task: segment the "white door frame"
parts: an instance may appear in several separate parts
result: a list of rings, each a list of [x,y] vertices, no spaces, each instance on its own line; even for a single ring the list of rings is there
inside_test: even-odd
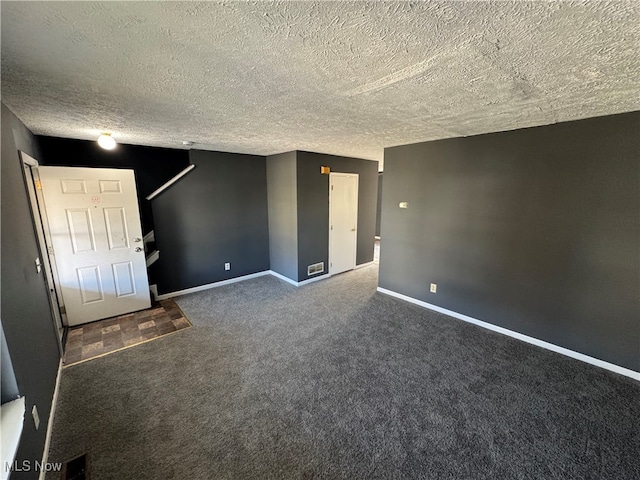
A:
[[[62,340],[64,328],[67,324],[63,308],[64,304],[61,296],[56,266],[51,251],[51,243],[46,214],[43,210],[42,190],[39,188],[38,161],[23,151],[19,151],[23,167],[25,186],[27,190],[34,228],[39,249],[41,266],[44,270],[44,277],[55,328],[58,344],[61,354],[63,351]]]
[[[329,172],[329,230],[328,234],[329,240],[329,248],[328,252],[329,256],[329,275],[333,275],[331,239],[332,235],[332,227],[333,223],[332,214],[332,176],[336,175],[354,177],[356,181],[356,200],[358,199],[359,193],[359,174],[336,172]],[[354,253],[353,269],[355,269],[357,260],[357,242],[358,234],[357,230],[358,212],[356,207],[355,216],[355,224]]]

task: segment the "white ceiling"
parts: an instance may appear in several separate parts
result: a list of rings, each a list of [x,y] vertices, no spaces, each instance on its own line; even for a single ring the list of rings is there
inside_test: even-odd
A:
[[[111,131],[119,142],[181,148],[184,140],[194,141],[197,148],[266,155],[298,149],[381,160],[384,147],[435,139],[499,131],[640,109],[640,3],[634,1],[562,2],[310,2],[1,2],[2,99],[34,133],[92,140],[102,131]]]

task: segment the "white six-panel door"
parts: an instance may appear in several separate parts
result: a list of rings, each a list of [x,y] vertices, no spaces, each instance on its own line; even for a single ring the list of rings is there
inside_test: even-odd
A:
[[[150,307],[150,298],[134,174],[133,170],[93,168],[47,167],[40,166],[39,171],[55,262],[68,322],[71,326],[140,310]]]
[[[330,173],[329,207],[330,211],[329,260],[330,264],[329,269],[331,275],[354,269],[356,264],[357,230],[358,188],[358,174]]]

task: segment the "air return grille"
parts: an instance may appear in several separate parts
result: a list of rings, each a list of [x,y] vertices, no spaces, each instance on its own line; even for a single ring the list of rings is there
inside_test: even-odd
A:
[[[308,276],[310,276],[318,274],[324,272],[324,262],[320,262],[320,263],[313,264],[308,266]]]

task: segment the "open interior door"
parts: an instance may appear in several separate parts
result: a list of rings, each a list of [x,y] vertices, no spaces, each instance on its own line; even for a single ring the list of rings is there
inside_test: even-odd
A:
[[[104,318],[120,315],[150,307],[150,297],[137,196],[133,170],[117,169],[63,167],[49,167],[39,166],[39,173],[55,262],[57,268],[59,285],[64,302],[68,324],[72,326]]]

